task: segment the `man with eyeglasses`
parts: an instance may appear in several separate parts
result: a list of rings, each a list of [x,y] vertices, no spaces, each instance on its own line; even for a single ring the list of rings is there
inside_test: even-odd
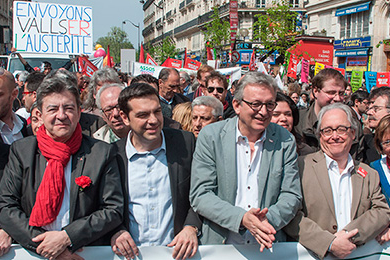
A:
[[[109,83],[104,85],[99,90],[96,97],[96,103],[97,107],[101,110],[102,118],[107,124],[98,129],[93,135],[94,138],[104,141],[108,143],[113,143],[117,141],[122,138],[126,137],[129,131],[130,131],[130,127],[126,125],[120,115],[120,111],[118,103],[118,98],[120,93],[124,88],[123,84],[115,83]]]
[[[201,240],[202,244],[260,244],[260,252],[267,248],[271,248],[274,241],[285,241],[286,237],[282,229],[295,215],[301,205],[301,192],[297,164],[297,157],[295,139],[286,129],[274,123],[270,123],[273,111],[277,105],[275,101],[278,87],[273,78],[258,72],[248,72],[238,84],[233,101],[233,107],[237,115],[236,117],[211,124],[204,127],[198,137],[192,165],[190,200],[195,211],[204,218]]]
[[[159,83],[158,88],[163,115],[170,118],[172,117],[172,110],[176,105],[181,103],[188,102],[190,98],[188,98],[183,95],[179,93],[175,93],[174,89],[180,88],[180,74],[176,69],[172,68],[165,68],[160,71],[158,81]]]
[[[218,99],[223,105],[224,110],[223,115],[223,119],[231,118],[235,116],[236,115],[233,108],[232,104],[227,101],[226,99],[228,83],[225,76],[216,71],[212,71],[209,76],[208,75],[205,81],[206,85],[206,86],[203,90],[203,94],[206,96],[212,96]]]
[[[357,122],[348,106],[340,102],[323,107],[318,116],[317,132],[320,139],[320,151],[299,158],[298,163],[302,185],[303,201],[303,209],[299,211],[294,219],[284,229],[288,235],[313,252],[321,259],[325,257],[327,253],[331,253],[337,258],[345,258],[357,247],[374,238],[389,225],[390,211],[385,198],[381,192],[378,173],[367,165],[354,160],[349,153],[358,127]]]
[[[368,98],[369,100],[369,104],[367,112],[368,118],[368,126],[372,132],[364,135],[364,145],[363,162],[368,164],[381,158],[380,154],[379,154],[375,148],[374,141],[374,135],[375,129],[379,123],[382,118],[390,113],[390,88],[388,87],[375,88],[377,89],[372,90]]]
[[[310,146],[318,148],[319,144],[315,131],[317,124],[317,116],[322,108],[330,104],[339,102],[343,102],[345,90],[348,84],[348,83],[342,74],[334,69],[329,68],[322,70],[313,78],[312,83],[313,88],[312,91],[315,100],[311,106],[306,110],[300,110],[300,122],[296,128],[297,132],[303,136],[306,143]]]

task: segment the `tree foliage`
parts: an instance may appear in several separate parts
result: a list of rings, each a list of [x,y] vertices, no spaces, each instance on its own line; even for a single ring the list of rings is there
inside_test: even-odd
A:
[[[296,12],[290,10],[291,7],[288,0],[274,0],[272,3],[272,7],[266,9],[265,13],[255,15],[256,20],[253,26],[253,36],[254,40],[259,40],[263,44],[265,49],[269,51],[278,51],[282,56],[287,49],[296,43],[295,37],[297,34],[295,30],[297,16]]]
[[[162,44],[153,46],[149,43],[145,48],[150,55],[155,59],[155,61],[161,64],[163,62],[168,58],[175,58],[175,57],[178,53],[175,43],[170,40],[170,38],[164,38],[162,42]]]
[[[110,32],[108,32],[107,36],[102,37],[98,38],[97,43],[101,44],[106,51],[109,44],[110,46],[110,54],[113,58],[115,63],[121,62],[120,61],[120,50],[123,49],[134,49],[133,45],[129,40],[126,32],[122,30],[118,27],[112,27]]]
[[[213,48],[214,48],[218,51],[221,51],[224,44],[228,43],[228,42],[230,38],[230,23],[227,21],[220,18],[218,7],[213,7],[213,13],[211,16],[211,21],[206,24],[206,29],[202,32],[204,35],[206,42],[209,42],[208,47]]]

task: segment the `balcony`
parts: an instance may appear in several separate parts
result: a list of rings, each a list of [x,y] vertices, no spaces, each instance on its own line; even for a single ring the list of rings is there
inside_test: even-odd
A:
[[[149,25],[143,29],[142,33],[143,37],[145,37],[152,33],[154,30],[153,23]]]
[[[185,7],[185,0],[183,1],[179,4],[179,9],[180,11],[184,9]]]
[[[192,5],[196,5],[195,4],[193,0],[186,0],[186,6],[188,7]]]

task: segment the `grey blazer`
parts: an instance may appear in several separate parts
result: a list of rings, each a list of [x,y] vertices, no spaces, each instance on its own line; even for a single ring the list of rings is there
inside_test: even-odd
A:
[[[246,211],[239,207],[234,206],[237,192],[236,140],[237,117],[206,126],[201,132],[198,138],[192,165],[190,200],[195,211],[204,218],[201,241],[204,244],[217,244],[224,243],[230,231],[239,232],[242,218]],[[297,157],[295,140],[289,132],[276,124],[271,123],[267,128],[261,161],[261,169],[258,175],[259,203],[258,207],[262,208],[267,207],[269,211],[266,216],[271,225],[278,231],[276,237],[277,241],[285,241],[285,235],[281,230],[295,215],[301,204],[302,197],[297,165]]]

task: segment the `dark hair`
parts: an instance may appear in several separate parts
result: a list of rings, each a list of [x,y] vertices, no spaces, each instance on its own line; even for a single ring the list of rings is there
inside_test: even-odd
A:
[[[225,76],[220,73],[216,71],[212,71],[209,76],[206,77],[206,88],[208,87],[208,83],[209,81],[217,79],[218,81],[222,81],[224,89],[226,90],[228,86],[228,83]]]
[[[56,72],[45,77],[45,78],[42,82],[37,90],[37,100],[36,100],[38,108],[42,111],[43,98],[50,95],[54,93],[62,93],[68,90],[75,98],[77,107],[80,107],[81,103],[80,99],[79,92],[77,85],[77,79],[74,74],[66,70],[57,70]]]
[[[160,80],[160,79],[164,82],[168,80],[168,79],[171,74],[172,73],[176,73],[180,78],[180,75],[178,71],[174,68],[164,68],[160,71],[158,79]]]
[[[44,67],[52,67],[51,63],[47,61],[43,61],[42,63],[44,64]]]
[[[159,95],[156,89],[150,85],[146,83],[132,83],[130,86],[122,90],[118,98],[118,104],[121,110],[122,110],[127,116],[131,110],[131,108],[128,102],[133,99],[138,98],[147,97],[145,96],[155,95],[159,101]]]
[[[289,106],[292,112],[293,122],[293,126],[296,126],[299,122],[299,112],[297,107],[294,101],[288,96],[280,92],[277,92],[276,98],[276,102],[286,102]]]
[[[338,82],[342,82],[345,90],[348,84],[348,83],[344,76],[338,71],[334,69],[330,68],[326,68],[322,70],[312,79],[312,84],[313,88],[322,89],[323,87],[324,82],[331,79],[335,79]]]
[[[383,139],[384,134],[388,131],[390,130],[390,115],[386,115],[380,120],[376,128],[375,129],[374,144],[377,151],[382,154],[383,152],[383,148],[381,144],[384,140]]]
[[[369,94],[368,92],[362,90],[358,90],[354,92],[351,96],[351,100],[354,106],[355,102],[356,99],[358,102],[362,102],[364,100],[368,100]]]
[[[203,73],[211,72],[214,71],[214,68],[210,67],[212,66],[207,65],[203,65],[198,69],[196,78],[199,79],[201,79]]]
[[[379,97],[386,97],[387,101],[387,106],[390,106],[390,88],[388,87],[379,87],[381,88],[376,88],[373,90],[371,92],[369,96],[369,100],[375,99]]]
[[[142,82],[154,84],[158,87],[159,85],[158,79],[155,77],[149,74],[142,74],[137,76],[132,79],[131,84],[136,83],[140,83]]]
[[[35,71],[31,73],[27,76],[27,77],[25,81],[26,85],[27,83],[26,88],[30,91],[37,91],[38,88],[46,76],[46,75],[40,72]]]

